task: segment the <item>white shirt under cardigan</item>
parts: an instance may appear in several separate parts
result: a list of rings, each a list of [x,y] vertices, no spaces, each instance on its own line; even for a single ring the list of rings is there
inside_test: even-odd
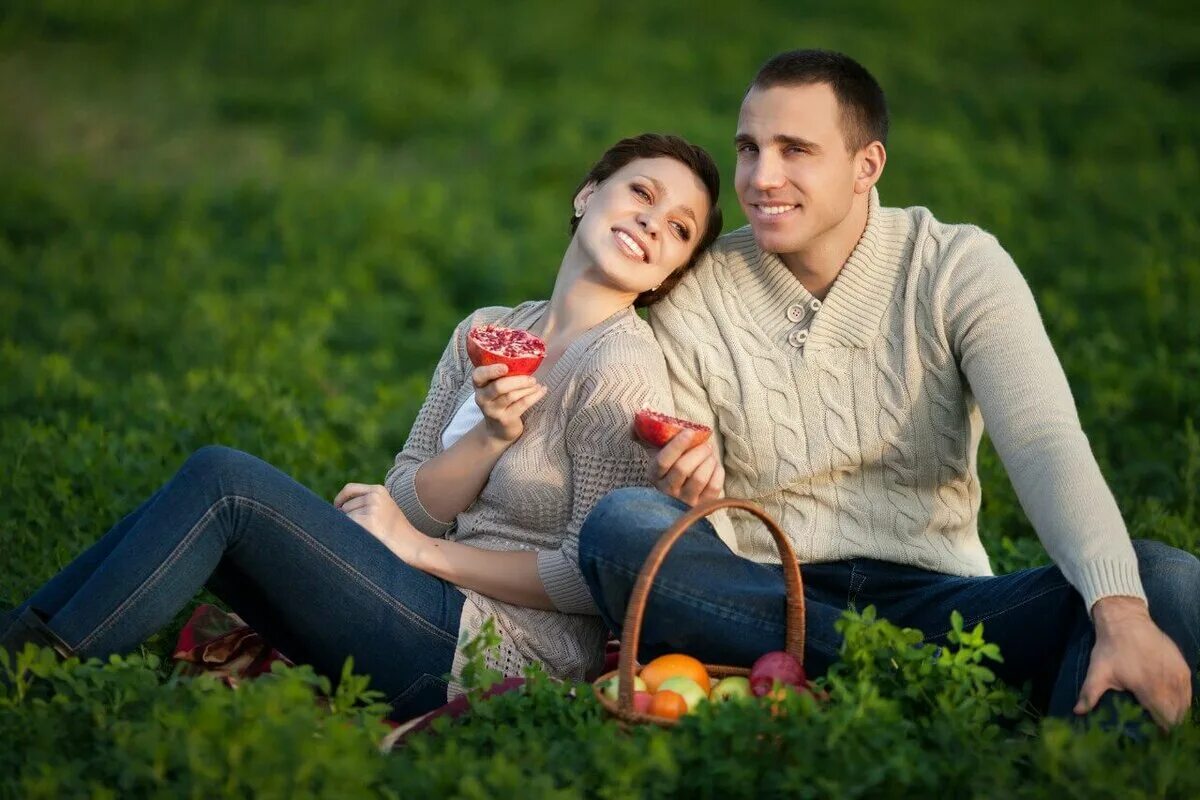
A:
[[[965,577],[993,574],[976,528],[981,494],[975,459],[985,423],[1021,503],[1049,554],[1088,605],[1110,594],[1145,597],[1129,535],[1080,425],[1068,383],[1042,323],[1031,291],[1011,258],[994,237],[976,226],[939,223],[926,208],[883,208],[872,189],[866,230],[822,303],[817,301],[776,256],[759,249],[748,226],[724,236],[664,300],[650,308],[650,321],[667,362],[678,414],[712,426],[726,472],[726,495],[756,499],[782,524],[803,563],[869,557]],[[758,521],[740,514],[732,516],[739,552],[760,562],[779,562],[772,540]]]
[[[442,433],[441,439],[443,451],[448,449],[464,435],[478,424],[484,420],[484,415],[475,398],[473,393],[459,408]]]

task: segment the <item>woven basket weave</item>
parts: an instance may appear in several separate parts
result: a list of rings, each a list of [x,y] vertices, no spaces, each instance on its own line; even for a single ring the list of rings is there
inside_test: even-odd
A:
[[[601,675],[593,684],[593,691],[606,712],[626,723],[673,726],[678,720],[637,712],[633,707],[633,681],[637,666],[636,658],[643,617],[652,584],[668,552],[691,525],[715,511],[726,508],[741,509],[758,517],[769,529],[780,553],[786,589],[786,650],[803,665],[805,636],[805,605],[801,573],[792,548],[781,528],[761,507],[749,501],[734,499],[720,499],[697,506],[680,517],[659,539],[645,561],[634,585],[627,608],[622,633],[622,646],[617,670]],[[704,664],[710,677],[749,676],[749,668]],[[603,696],[600,686],[615,675],[619,677],[618,699],[615,704]]]

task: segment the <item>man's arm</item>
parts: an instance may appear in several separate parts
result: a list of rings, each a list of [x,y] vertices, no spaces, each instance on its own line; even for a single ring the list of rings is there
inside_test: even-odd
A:
[[[1107,689],[1130,690],[1161,725],[1175,723],[1185,714],[1191,699],[1189,671],[1177,647],[1151,620],[1139,574],[1137,560],[1122,518],[1081,427],[1067,380],[1040,318],[1032,293],[1010,257],[992,236],[976,232],[956,256],[946,260],[935,283],[931,306],[944,312],[945,331],[956,360],[978,403],[987,427],[1021,503],[1051,557],[1082,596],[1093,619],[1098,636],[1076,713],[1087,713]]]

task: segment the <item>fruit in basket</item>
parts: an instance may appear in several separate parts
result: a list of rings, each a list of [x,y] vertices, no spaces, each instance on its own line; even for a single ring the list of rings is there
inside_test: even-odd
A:
[[[659,692],[669,691],[674,692],[682,696],[687,704],[689,712],[695,710],[698,705],[708,700],[708,693],[692,679],[680,676],[676,676],[660,683]]]
[[[652,693],[656,693],[663,682],[670,678],[677,677],[683,677],[691,679],[700,687],[707,687],[710,683],[705,667],[701,662],[693,657],[683,654],[667,654],[651,660],[640,672],[640,676],[644,681],[648,690]]]
[[[766,695],[779,686],[791,686],[801,689],[807,689],[807,679],[803,667],[795,657],[784,651],[773,651],[763,655],[752,666],[749,681],[754,696],[759,697]]]
[[[633,706],[634,710],[640,713],[648,713],[654,696],[645,691],[635,691],[633,699]]]
[[[662,447],[684,429],[694,430],[692,446],[700,444],[707,440],[711,434],[711,428],[691,421],[666,415],[648,408],[644,408],[636,413],[634,419],[634,430],[639,439],[655,447]]]
[[[753,697],[749,679],[744,676],[730,676],[721,680],[713,686],[709,694],[709,699],[714,702],[740,701]]]
[[[688,711],[687,701],[679,694],[673,691],[665,690],[653,694],[648,710],[649,714],[670,719],[677,719]]]
[[[528,331],[493,325],[483,325],[472,328],[468,334],[466,348],[472,364],[477,367],[500,363],[507,365],[508,369],[507,375],[529,375],[536,371],[546,354],[546,346],[543,340]]]
[[[613,676],[600,684],[600,689],[603,696],[611,702],[617,703],[619,695],[619,680],[618,676]],[[643,679],[639,676],[634,676],[633,683],[635,693],[639,692],[646,693],[647,687]]]

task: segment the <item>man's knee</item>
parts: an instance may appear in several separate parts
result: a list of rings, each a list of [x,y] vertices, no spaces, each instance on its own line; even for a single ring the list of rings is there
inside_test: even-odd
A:
[[[626,487],[611,492],[598,502],[586,519],[580,533],[579,558],[585,571],[597,561],[604,561],[624,563],[634,559],[639,565],[661,534],[687,507],[652,488],[640,487]]]
[[[1194,642],[1200,641],[1200,560],[1193,554],[1154,540],[1134,540],[1133,545],[1139,561],[1139,572],[1149,603],[1151,614],[1160,625],[1168,621],[1182,623],[1190,633],[1190,639]],[[1176,624],[1169,624],[1167,628],[1176,629]]]

